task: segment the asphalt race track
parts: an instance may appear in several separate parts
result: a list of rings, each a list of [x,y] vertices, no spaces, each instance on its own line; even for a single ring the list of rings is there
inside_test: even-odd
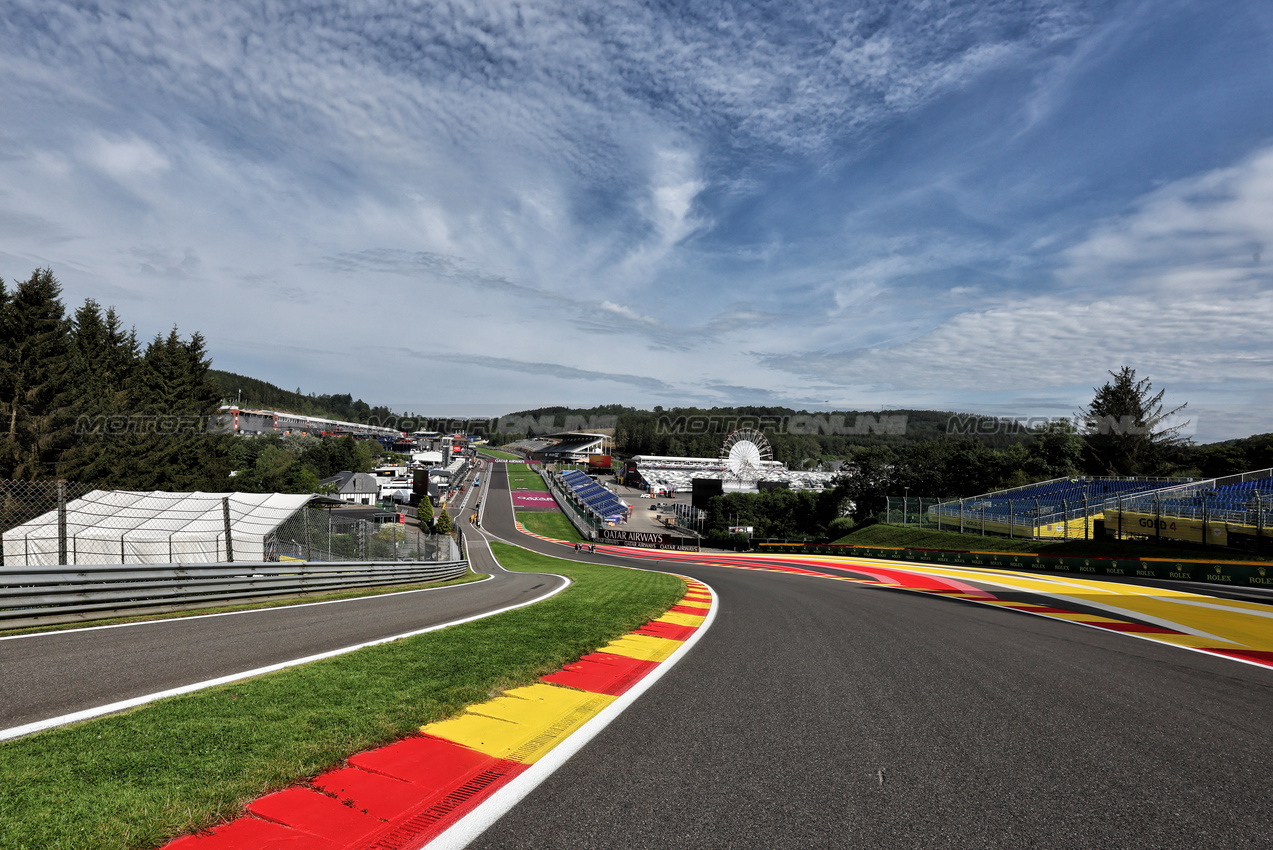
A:
[[[674,562],[666,566],[710,584],[719,596],[720,614],[694,650],[622,716],[477,840],[471,847],[979,847],[1170,848],[1269,847],[1273,841],[1273,796],[1267,787],[1273,755],[1273,670],[1055,620],[944,598],[802,576]],[[491,476],[484,526],[502,538],[517,537],[502,472]],[[562,557],[622,563],[609,555],[577,555],[569,548],[522,536],[518,543]]]

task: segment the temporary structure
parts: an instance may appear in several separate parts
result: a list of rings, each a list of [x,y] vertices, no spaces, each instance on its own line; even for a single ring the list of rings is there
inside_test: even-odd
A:
[[[31,565],[59,565],[62,534],[65,538],[66,564],[97,564],[212,563],[230,560],[231,550],[235,561],[265,561],[269,536],[277,527],[307,505],[313,495],[233,493],[186,493],[95,490],[66,503],[64,514],[58,508],[3,533],[4,568]],[[229,536],[226,540],[228,506]]]

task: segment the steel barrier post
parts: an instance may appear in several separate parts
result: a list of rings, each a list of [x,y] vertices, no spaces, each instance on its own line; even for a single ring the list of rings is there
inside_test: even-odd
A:
[[[58,538],[59,544],[59,564],[64,565],[68,564],[67,529],[66,500],[66,480],[58,480],[57,485]]]
[[[227,563],[234,563],[233,547],[231,531],[231,522],[229,502],[229,497],[222,497],[223,517],[223,527],[226,544]],[[170,548],[171,546],[171,537],[170,539]]]

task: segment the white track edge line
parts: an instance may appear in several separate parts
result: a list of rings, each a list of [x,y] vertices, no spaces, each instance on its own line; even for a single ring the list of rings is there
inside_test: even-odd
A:
[[[712,607],[705,621],[683,645],[630,689],[523,772],[501,787],[483,802],[424,846],[432,850],[459,850],[469,844],[521,801],[602,731],[684,657],[711,626],[719,609],[718,598],[713,588],[701,579],[695,579],[712,593]]]

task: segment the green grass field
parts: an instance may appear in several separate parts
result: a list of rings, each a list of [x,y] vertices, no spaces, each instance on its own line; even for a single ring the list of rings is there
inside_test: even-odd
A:
[[[1201,560],[1270,560],[1253,554],[1216,548],[1166,546],[1132,541],[1111,541],[1079,540],[1049,542],[924,529],[877,524],[846,535],[835,542],[867,546],[1032,553],[1049,556],[1131,558],[1144,557]]]
[[[499,459],[513,460],[520,459],[520,455],[486,446],[479,446],[478,451],[480,454]]]
[[[545,536],[570,542],[580,542],[584,540],[578,531],[565,515],[559,512],[527,512],[517,512],[516,517],[525,527],[528,531]]]
[[[156,847],[177,836],[238,816],[249,800],[338,766],[350,755],[412,734],[417,728],[555,670],[668,609],[685,590],[682,580],[663,574],[571,563],[493,542],[497,557],[508,569],[552,572],[569,576],[575,583],[557,596],[527,608],[265,676],[161,701],[129,712],[0,743],[0,846],[8,850],[53,850]]]
[[[510,490],[522,490],[548,492],[548,487],[539,473],[524,463],[507,464],[508,484]]]

